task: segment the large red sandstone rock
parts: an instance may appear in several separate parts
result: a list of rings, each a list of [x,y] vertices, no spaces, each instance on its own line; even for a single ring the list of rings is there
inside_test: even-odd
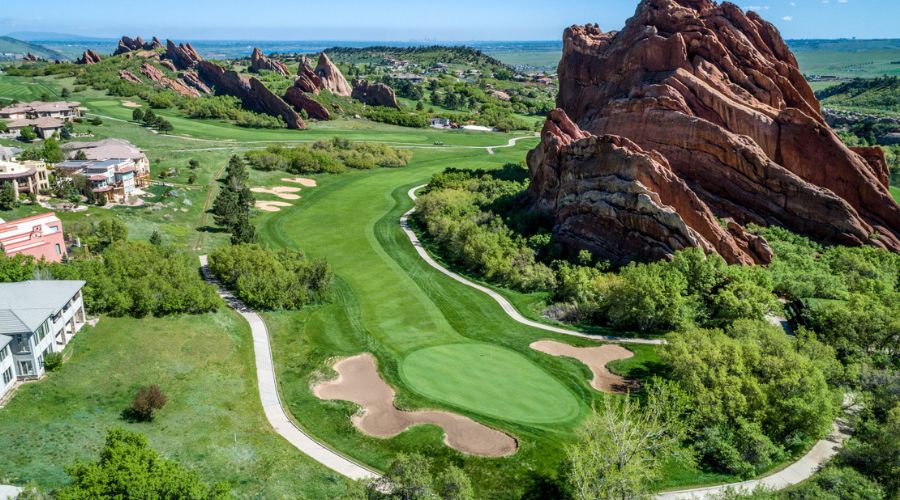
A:
[[[142,80],[135,75],[131,72],[127,70],[121,69],[119,73],[120,78],[129,82],[137,84],[143,84]]]
[[[302,110],[306,112],[309,117],[321,120],[328,120],[331,116],[330,112],[320,103],[307,95],[301,88],[295,86],[287,89],[283,99],[295,108],[298,112]]]
[[[183,96],[194,97],[199,97],[199,92],[194,88],[190,87],[180,80],[174,80],[168,77],[158,68],[145,61],[140,68],[140,72],[156,83],[165,88],[170,89]]]
[[[98,63],[102,60],[101,56],[92,50],[91,49],[85,51],[81,57],[75,61],[75,64],[82,65],[90,65]]]
[[[869,244],[900,252],[900,210],[883,183],[882,167],[848,149],[825,123],[813,93],[799,71],[797,63],[775,28],[754,13],[745,14],[733,4],[698,0],[644,0],[621,32],[603,33],[596,25],[574,26],[565,31],[563,56],[558,69],[560,88],[557,104],[579,128],[595,136],[611,134],[625,137],[645,151],[654,151],[667,162],[673,175],[695,194],[703,207],[720,218],[732,219],[729,234],[737,233],[741,224],[779,225],[821,241],[853,245]],[[557,214],[558,227],[581,228],[585,233],[584,247],[593,236],[583,218],[574,226],[559,218],[560,204],[567,196],[590,198],[590,190],[568,192],[562,197],[552,155],[532,154],[529,161],[535,206]],[[731,262],[765,261],[763,250],[727,255],[712,233],[703,237]],[[611,243],[604,248],[614,247],[617,239],[635,238],[633,225],[626,232],[608,232]],[[677,215],[686,222],[698,208],[671,203]],[[568,241],[578,248],[577,230],[567,229]],[[633,258],[656,258],[658,252],[636,252]],[[660,232],[645,225],[635,231],[644,235]],[[689,221],[688,226],[702,235],[701,227]],[[571,161],[586,169],[590,166],[572,157]],[[739,236],[734,243],[742,249]]]
[[[320,56],[315,72],[321,80],[322,88],[327,89],[335,95],[349,97],[352,92],[351,87],[338,67],[331,62],[327,55],[323,52]]]
[[[211,88],[207,85],[200,79],[198,74],[194,71],[188,71],[183,73],[181,79],[184,83],[200,92],[204,94],[212,94],[213,92]]]
[[[168,69],[173,72],[177,72],[178,70],[172,61],[171,61],[167,59],[164,59],[159,61],[161,66],[162,66]]]
[[[297,74],[298,76],[294,84],[294,86],[305,92],[312,92],[310,93],[318,94],[323,87],[322,82],[312,66],[312,65],[308,58],[305,55],[301,57]]]
[[[283,100],[274,94],[257,79],[244,77],[232,70],[225,70],[216,64],[209,61],[200,61],[197,65],[197,70],[200,77],[206,84],[215,89],[217,94],[234,96],[241,100],[244,107],[250,110],[282,118],[288,128],[297,129],[305,129],[306,125],[300,116]]]
[[[165,56],[180,70],[185,70],[194,68],[202,59],[198,52],[189,43],[176,45],[171,40],[167,40]]]
[[[113,55],[119,55],[128,53],[134,51],[148,51],[155,50],[162,47],[160,41],[155,37],[149,42],[145,42],[143,38],[139,36],[134,39],[124,35],[119,41],[116,50]]]
[[[354,82],[353,90],[351,96],[355,99],[368,105],[390,107],[400,109],[393,89],[384,83],[371,83],[366,80],[360,80]]]
[[[265,56],[259,48],[254,48],[251,58],[250,71],[256,73],[258,73],[263,70],[267,70],[275,72],[286,77],[290,75],[290,71],[287,66],[283,63]]]

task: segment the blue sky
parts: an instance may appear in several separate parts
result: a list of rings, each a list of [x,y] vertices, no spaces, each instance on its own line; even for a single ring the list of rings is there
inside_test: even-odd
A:
[[[115,37],[127,33],[186,39],[333,40],[438,40],[442,41],[475,40],[557,40],[566,26],[577,23],[598,22],[603,30],[617,30],[634,11],[638,0],[337,0],[255,0],[251,1],[207,0],[155,0],[148,2],[131,2],[119,0],[45,0],[38,2],[0,0],[4,4],[0,12],[0,34],[18,31],[62,32],[101,37]],[[900,0],[750,0],[737,2],[743,9],[752,8],[777,25],[786,38],[900,38]]]

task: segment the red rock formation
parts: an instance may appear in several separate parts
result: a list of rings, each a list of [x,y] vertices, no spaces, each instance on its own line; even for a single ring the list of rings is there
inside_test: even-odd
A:
[[[180,44],[176,46],[171,40],[167,40],[165,56],[180,70],[185,70],[194,68],[202,59],[195,49],[189,44]]]
[[[643,0],[622,32],[603,33],[596,25],[574,26],[565,31],[563,56],[558,69],[561,89],[556,104],[583,130],[595,136],[617,134],[666,160],[671,171],[712,214],[732,221],[728,230],[739,249],[748,239],[733,235],[746,223],[779,225],[821,241],[853,245],[869,244],[900,252],[900,210],[884,185],[880,166],[872,167],[863,157],[847,148],[825,123],[812,92],[776,29],[753,12],[745,15],[736,5],[705,0]],[[542,154],[532,153],[529,164],[533,179],[532,193],[536,207],[559,213],[561,179]],[[765,261],[764,252],[744,250],[744,256],[722,250],[723,241],[691,219],[698,208],[672,202],[672,210],[731,262]],[[577,242],[577,228],[590,235],[583,218],[574,226],[557,217],[558,228],[567,227],[568,241]],[[659,252],[637,250],[633,258],[654,258]],[[586,189],[568,195],[590,199],[591,193]],[[660,232],[643,226],[638,229],[654,235]],[[574,157],[571,161],[587,169],[588,165]],[[612,231],[611,239],[625,236]],[[664,203],[672,198],[659,194]]]
[[[120,55],[135,51],[151,51],[162,47],[162,46],[158,39],[154,36],[151,42],[145,42],[143,38],[139,36],[137,38],[133,39],[127,36],[124,36],[119,40],[117,48],[113,55]]]
[[[316,94],[318,94],[323,87],[322,82],[318,75],[317,75],[308,58],[304,55],[302,56],[300,61],[296,80],[294,86],[305,92],[310,92]]]
[[[163,48],[163,46],[159,39],[155,36],[154,36],[150,42],[144,45],[145,50],[156,50],[162,48]]]
[[[120,78],[129,82],[137,84],[143,84],[142,80],[135,75],[131,72],[123,69],[119,71]]]
[[[369,105],[391,107],[400,109],[393,89],[384,83],[371,83],[366,80],[360,80],[354,82],[352,94],[352,98]]]
[[[302,110],[306,112],[309,117],[321,120],[328,120],[331,116],[330,112],[320,103],[310,97],[300,88],[295,86],[287,89],[283,99],[299,112]]]
[[[144,62],[139,71],[153,81],[165,88],[170,89],[181,95],[191,97],[199,97],[199,92],[195,89],[190,87],[180,80],[173,80],[168,77],[158,68],[149,63]]]
[[[274,94],[259,81],[254,78],[243,77],[234,71],[224,69],[210,61],[200,61],[197,65],[198,75],[208,85],[214,88],[217,94],[234,96],[241,100],[244,108],[257,112],[279,117],[283,119],[287,127],[293,129],[305,129],[306,125],[300,116],[283,100]]]
[[[90,65],[98,63],[102,60],[101,56],[92,50],[89,49],[84,52],[81,58],[77,59],[74,64],[83,65]]]
[[[258,73],[263,70],[267,70],[275,72],[286,77],[290,75],[290,71],[286,65],[279,61],[270,58],[264,55],[260,49],[254,48],[251,58],[250,72]]]
[[[852,147],[851,150],[862,157],[870,168],[873,174],[877,177],[879,181],[884,187],[889,189],[889,177],[890,173],[884,150],[879,147]]]
[[[162,66],[170,70],[170,71],[177,72],[178,70],[175,66],[171,61],[167,59],[164,59],[159,61],[161,66]]]
[[[315,72],[319,77],[323,88],[328,90],[334,94],[340,96],[350,96],[352,92],[351,87],[337,66],[333,64],[324,52],[320,56]]]
[[[29,52],[29,53],[26,54],[23,59],[26,61],[35,62],[39,60],[39,58],[38,58]]]
[[[195,71],[188,71],[182,74],[181,80],[186,84],[200,92],[204,94],[213,94],[212,89],[203,82]]]

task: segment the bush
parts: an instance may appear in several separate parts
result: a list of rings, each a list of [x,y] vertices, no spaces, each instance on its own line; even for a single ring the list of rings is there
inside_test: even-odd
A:
[[[154,417],[154,412],[164,407],[167,401],[166,397],[155,383],[151,385],[141,387],[136,394],[129,409],[125,411],[127,412],[126,418],[133,421],[148,422],[152,421]]]
[[[324,173],[341,173],[347,168],[360,169],[369,169],[377,167],[392,168],[406,166],[411,158],[411,153],[407,150],[396,149],[382,144],[368,143],[353,143],[335,138],[330,141],[319,141],[310,145],[300,145],[292,147],[271,146],[264,150],[247,152],[245,157],[253,168],[264,171],[281,170],[297,174]]]
[[[63,362],[63,357],[61,353],[56,352],[52,352],[44,355],[43,359],[44,365],[45,370],[49,372],[53,372],[60,368]]]
[[[334,275],[326,260],[308,260],[300,252],[289,250],[274,252],[253,244],[239,244],[218,249],[209,256],[210,270],[240,299],[250,307],[267,310],[284,309],[299,309],[304,305],[322,301],[326,299]]]

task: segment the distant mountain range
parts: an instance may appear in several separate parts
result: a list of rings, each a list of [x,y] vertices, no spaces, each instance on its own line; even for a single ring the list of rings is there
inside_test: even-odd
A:
[[[60,52],[46,47],[11,37],[3,36],[0,39],[0,60],[19,59],[29,53],[37,57],[52,60],[65,60],[70,58]]]
[[[27,31],[15,32],[6,34],[5,36],[19,40],[29,42],[39,42],[44,41],[65,42],[79,41],[110,42],[116,43],[117,38],[102,38],[64,33]]]

